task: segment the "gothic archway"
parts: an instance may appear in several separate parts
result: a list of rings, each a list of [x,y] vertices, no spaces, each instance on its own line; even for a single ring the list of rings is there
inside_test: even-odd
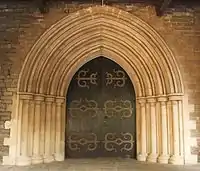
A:
[[[116,62],[125,68],[135,88],[136,93],[137,141],[137,159],[141,161],[147,161],[163,163],[183,164],[185,155],[191,152],[185,151],[187,138],[185,132],[183,109],[183,99],[184,95],[183,86],[179,69],[172,53],[166,44],[156,31],[146,23],[135,16],[116,8],[105,6],[97,6],[84,9],[65,17],[50,27],[40,38],[35,44],[27,56],[20,74],[16,99],[16,111],[12,115],[11,140],[9,156],[4,158],[4,163],[19,165],[26,165],[38,163],[64,160],[64,155],[65,105],[65,97],[70,81],[78,68],[87,62],[99,56],[104,56]]]

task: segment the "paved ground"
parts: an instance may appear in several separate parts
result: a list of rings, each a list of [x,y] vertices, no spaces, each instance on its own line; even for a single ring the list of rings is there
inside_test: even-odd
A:
[[[43,164],[25,167],[18,167],[4,166],[0,166],[0,171],[200,171],[200,163],[199,165],[187,166],[176,166],[168,165],[154,164],[139,162],[135,160],[129,159],[81,159],[77,159],[71,160],[73,159],[69,159],[63,162],[54,162],[50,164]]]

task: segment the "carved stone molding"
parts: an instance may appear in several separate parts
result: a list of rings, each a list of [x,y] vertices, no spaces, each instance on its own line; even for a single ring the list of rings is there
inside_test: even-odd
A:
[[[49,96],[45,97],[45,101],[51,103],[55,101],[55,97],[47,97]]]

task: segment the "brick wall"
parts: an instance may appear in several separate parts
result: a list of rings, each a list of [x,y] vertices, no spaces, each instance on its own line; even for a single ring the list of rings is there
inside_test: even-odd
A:
[[[3,139],[9,136],[9,130],[5,128],[5,121],[10,120],[12,108],[12,96],[16,91],[18,76],[26,55],[37,39],[47,28],[60,19],[70,13],[92,5],[93,4],[66,4],[62,2],[58,2],[55,4],[51,4],[49,13],[43,15],[39,15],[34,4],[30,2],[8,2],[10,3],[0,2],[0,160],[2,160],[2,156],[8,155],[8,147],[3,146]],[[144,20],[157,30],[167,43],[174,53],[180,67],[184,82],[185,87],[185,91],[188,95],[189,103],[194,110],[190,115],[191,120],[197,121],[197,129],[191,131],[191,136],[196,137],[199,144],[199,146],[192,147],[192,152],[199,155],[199,162],[200,160],[200,85],[200,38],[200,7],[188,8],[182,6],[178,6],[175,8],[168,9],[162,17],[157,17],[153,6],[148,6],[140,4],[130,5],[118,4],[117,7],[125,10],[143,19]]]

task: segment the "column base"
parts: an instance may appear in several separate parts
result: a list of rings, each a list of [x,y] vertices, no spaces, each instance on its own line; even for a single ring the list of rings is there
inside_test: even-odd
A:
[[[183,165],[184,164],[184,160],[182,156],[176,155],[172,155],[174,156],[171,156],[169,160],[169,164],[179,165]]]
[[[51,154],[51,156],[44,156],[44,163],[50,163],[54,161],[54,158]]]
[[[137,156],[137,160],[140,161],[146,161],[147,157],[147,154],[145,153],[141,154],[138,154]]]
[[[65,158],[64,154],[55,154],[54,157],[55,157],[55,161],[64,161],[65,159]]]
[[[16,161],[16,165],[19,166],[24,166],[31,165],[31,158],[27,156],[21,156],[17,158]]]
[[[147,157],[147,161],[150,162],[156,163],[157,161],[157,159],[158,155],[156,154],[151,154]]]
[[[169,162],[169,156],[167,155],[163,155],[163,154],[159,156],[158,159],[158,163],[163,164],[168,164]]]
[[[33,156],[32,159],[32,164],[39,164],[43,163],[43,159],[42,156]]]

